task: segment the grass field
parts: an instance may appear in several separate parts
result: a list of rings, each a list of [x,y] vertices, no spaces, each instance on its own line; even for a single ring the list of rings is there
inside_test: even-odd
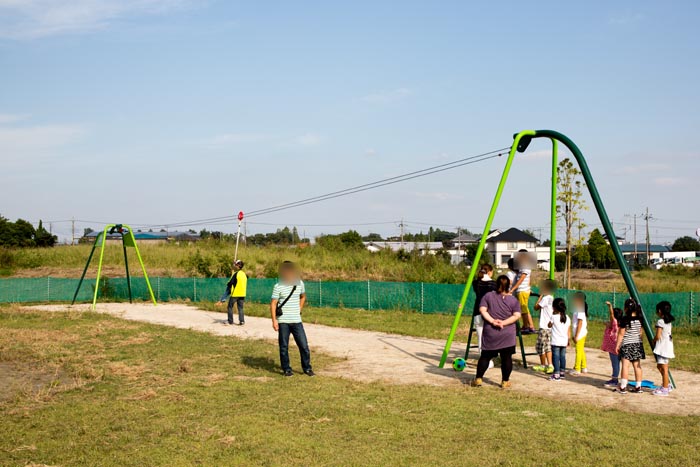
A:
[[[490,465],[513,466],[546,465],[570,466],[619,464],[625,462],[687,466],[700,464],[700,451],[691,448],[700,436],[698,417],[652,416],[597,409],[591,405],[563,403],[492,389],[481,390],[365,384],[331,378],[281,377],[277,370],[275,345],[259,341],[245,341],[177,329],[122,321],[105,315],[26,312],[3,306],[0,311],[0,365],[33,375],[33,381],[3,381],[0,405],[0,464],[5,465],[245,465]],[[320,370],[342,362],[314,354],[315,366]],[[12,371],[5,371],[3,379],[11,379]]]
[[[424,337],[434,339],[447,339],[454,317],[450,315],[440,314],[422,314],[410,311],[371,311],[355,309],[322,308],[308,307],[304,309],[304,322],[348,328],[383,332],[418,337]],[[673,360],[672,367],[696,372],[700,372],[700,327],[696,326],[691,328],[675,328],[672,333],[677,358]],[[605,323],[590,320],[586,346],[592,348],[600,348]],[[249,316],[270,317],[269,305],[246,303],[245,312]],[[464,314],[454,342],[463,344],[467,342],[467,334],[471,316]],[[200,302],[195,305],[199,308],[225,313],[225,307],[217,308],[214,303]],[[536,335],[527,335],[523,337],[525,346],[535,346]],[[647,353],[651,356],[651,350],[647,347]]]
[[[306,279],[347,281],[362,280],[446,283],[465,283],[468,273],[466,267],[455,267],[434,256],[409,255],[401,257],[393,253],[372,253],[362,250],[329,251],[317,246],[302,248],[274,247],[242,247],[239,256],[247,262],[246,269],[251,277],[276,277],[278,265],[284,260],[291,260],[300,264]],[[178,277],[215,275],[224,276],[229,275],[232,258],[232,245],[213,242],[201,242],[197,244],[142,244],[140,249],[151,276]],[[0,275],[26,277],[79,277],[89,253],[91,245],[78,245],[41,249],[0,250]],[[658,271],[640,271],[633,273],[640,292],[683,292],[700,290],[700,269],[680,268]],[[575,270],[572,276],[574,288],[593,291],[625,290],[625,286],[619,271]],[[110,277],[124,276],[122,249],[116,244],[108,244],[105,254],[105,274]],[[544,272],[535,271],[534,282],[546,277]],[[141,274],[132,259],[132,270],[136,275]],[[96,266],[95,260],[90,274],[94,277]]]

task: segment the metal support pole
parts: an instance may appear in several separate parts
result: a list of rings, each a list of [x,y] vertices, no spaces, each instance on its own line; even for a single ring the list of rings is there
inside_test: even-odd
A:
[[[100,249],[100,253],[98,267],[92,304],[92,310],[95,310],[96,306],[96,301],[98,293],[99,287],[99,281],[101,273],[104,254],[105,247],[107,240],[107,235],[108,229],[112,227],[112,225],[107,225],[103,231],[102,244]]]
[[[550,215],[551,219],[550,232],[550,272],[549,276],[550,280],[555,280],[556,264],[556,232],[557,210],[557,194],[558,172],[558,144],[556,139],[551,139],[552,143],[552,156],[551,179],[551,204]]]
[[[512,164],[515,153],[522,138],[526,136],[534,136],[536,131],[528,130],[517,134],[511,147],[508,158],[493,201],[479,245],[475,254],[467,281],[448,337],[439,365],[440,368],[444,367],[451,346],[458,327],[460,319],[478,267],[473,266],[478,265],[485,246],[486,240],[495,216]]]
[[[421,282],[421,301],[420,305],[421,313],[424,313],[424,284],[425,283]]]
[[[99,242],[100,238],[103,234],[102,232],[98,233],[98,234],[92,247],[87,261],[84,269],[73,297],[71,304],[72,306],[76,300],[83,281],[92,259],[98,242]]]
[[[370,282],[371,281],[367,280],[367,309],[370,310],[371,310],[371,297],[370,286]]]
[[[196,277],[193,277],[193,301],[196,302],[197,300],[197,294],[196,281]]]
[[[319,307],[322,307],[323,303],[322,298],[323,298],[322,293],[322,281],[320,280],[318,281],[319,285]]]
[[[51,279],[50,277],[51,276],[47,277],[47,301],[51,302],[50,301],[51,285],[50,286]]]
[[[122,234],[122,244],[124,257],[127,285],[129,297],[129,302],[133,304],[132,290],[128,262],[128,258],[125,240]]]

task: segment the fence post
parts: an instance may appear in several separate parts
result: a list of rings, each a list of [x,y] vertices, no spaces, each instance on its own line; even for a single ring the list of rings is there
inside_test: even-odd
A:
[[[197,302],[197,294],[196,281],[196,277],[193,277],[193,301]]]
[[[161,298],[160,295],[160,276],[155,279],[157,279],[156,281],[157,299],[160,303]]]
[[[47,301],[51,302],[50,301],[50,283],[51,279],[50,277],[51,276],[47,277]]]
[[[318,283],[319,287],[319,307],[322,307],[323,304],[322,299],[322,280],[319,279]]]
[[[612,293],[613,297],[612,301],[613,307],[616,307],[616,289],[614,285],[613,287],[613,291]]]
[[[421,309],[421,313],[424,313],[424,284],[425,283],[421,282],[421,304],[420,302]]]
[[[689,305],[689,323],[692,327],[693,324],[694,306],[694,294],[693,292],[689,292],[690,296]]]
[[[367,283],[367,307],[368,311],[371,310],[371,300],[370,285],[370,281],[368,278]]]

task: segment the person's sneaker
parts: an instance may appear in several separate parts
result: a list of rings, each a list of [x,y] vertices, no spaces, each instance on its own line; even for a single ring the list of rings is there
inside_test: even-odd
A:
[[[238,325],[240,326],[244,326],[245,324],[245,322],[239,322]]]
[[[307,370],[305,370],[304,373],[305,374],[310,377],[314,377],[315,375],[314,371],[311,369]]]
[[[233,325],[234,324],[225,320],[223,322],[222,320],[222,325],[227,326]]]
[[[294,375],[293,371],[291,369],[289,370],[285,370],[284,372],[284,376],[286,377],[290,377]]]
[[[643,388],[640,386],[634,388],[633,389],[629,391],[634,394],[640,394],[644,393]]]
[[[532,367],[532,370],[536,372],[544,372],[546,369],[547,368],[543,365],[536,365]]]
[[[550,375],[554,373],[554,366],[552,365],[550,365],[545,368],[545,374],[550,374]]]
[[[619,386],[612,391],[621,394],[627,394],[627,390],[625,387]]]
[[[665,397],[669,396],[669,388],[657,387],[652,393],[653,395],[658,396]]]
[[[483,383],[482,379],[480,378],[475,378],[470,382],[470,386],[473,387],[481,387]]]
[[[619,384],[618,380],[613,378],[605,382],[604,385],[606,387],[616,388]]]
[[[560,374],[560,379],[564,380],[565,378],[566,380],[566,375],[564,371],[563,370]]]
[[[509,381],[503,381],[500,386],[502,390],[503,389],[509,389],[512,387],[512,383]]]
[[[550,376],[549,381],[561,381],[561,376],[552,374],[554,375]]]
[[[577,370],[570,370],[569,373],[570,376],[572,376],[576,377],[581,376],[581,372]]]
[[[588,369],[587,368],[583,368],[581,371],[582,374],[586,374],[588,373]]]

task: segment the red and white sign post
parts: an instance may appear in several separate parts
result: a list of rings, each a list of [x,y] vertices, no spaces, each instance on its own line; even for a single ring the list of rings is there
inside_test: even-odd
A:
[[[240,237],[241,227],[242,222],[244,218],[244,214],[241,210],[238,214],[238,228],[237,233],[235,250],[234,257],[234,261],[238,260],[237,256]]]

